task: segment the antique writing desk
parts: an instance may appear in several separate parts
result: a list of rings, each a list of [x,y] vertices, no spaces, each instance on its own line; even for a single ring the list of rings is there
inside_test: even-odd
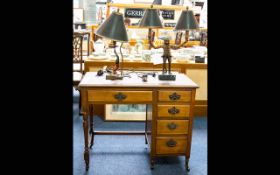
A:
[[[154,168],[155,158],[159,156],[178,156],[182,155],[186,157],[186,167],[189,171],[188,164],[190,156],[193,119],[193,110],[195,99],[195,93],[198,86],[184,74],[176,74],[176,81],[160,81],[156,75],[156,77],[148,76],[148,81],[144,82],[135,73],[131,74],[131,77],[126,77],[122,80],[106,80],[105,75],[101,76],[96,76],[96,72],[87,72],[79,85],[81,94],[83,117],[84,139],[85,139],[84,158],[86,165],[86,171],[89,167],[89,147],[92,147],[94,139],[94,135],[101,134],[142,134],[145,139],[145,143],[149,145],[150,151],[150,158],[151,168]],[[93,104],[146,104],[146,119],[145,130],[137,132],[113,131],[95,131],[93,127],[93,117],[94,113]],[[89,140],[89,134],[91,134],[91,140]]]

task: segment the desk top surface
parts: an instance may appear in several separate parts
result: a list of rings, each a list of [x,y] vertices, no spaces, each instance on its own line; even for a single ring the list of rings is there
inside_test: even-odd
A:
[[[148,75],[148,81],[143,83],[142,78],[139,77],[140,74],[134,73],[129,73],[130,77],[124,77],[123,80],[106,80],[106,76],[104,73],[103,76],[98,76],[97,77],[96,72],[87,72],[84,76],[81,82],[80,81],[79,87],[136,87],[140,88],[151,87],[170,87],[177,88],[175,87],[186,88],[198,88],[198,85],[192,81],[189,77],[184,74],[176,74],[176,80],[174,81],[164,81],[158,80],[158,76],[154,77],[150,75]]]

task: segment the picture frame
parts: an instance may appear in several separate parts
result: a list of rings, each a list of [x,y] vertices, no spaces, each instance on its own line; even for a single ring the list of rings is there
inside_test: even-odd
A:
[[[146,117],[146,105],[144,104],[106,104],[105,107],[105,121],[145,121]]]
[[[75,23],[80,22],[84,22],[84,9],[82,8],[73,8],[73,22]]]

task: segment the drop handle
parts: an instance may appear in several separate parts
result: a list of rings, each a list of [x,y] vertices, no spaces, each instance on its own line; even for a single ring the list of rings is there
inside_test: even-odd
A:
[[[179,113],[181,111],[175,107],[171,107],[173,108],[168,109],[168,113],[174,115]]]
[[[127,96],[120,92],[114,95],[115,100],[116,99],[119,101],[126,99]]]
[[[173,123],[170,123],[166,126],[171,130],[175,130],[176,129],[178,125],[172,122]]]
[[[167,143],[166,141],[166,145],[169,147],[175,147],[177,144],[177,142],[172,139],[170,139]]]
[[[182,95],[180,95],[175,92],[173,94],[169,95],[169,99],[173,101],[179,100],[181,96]]]

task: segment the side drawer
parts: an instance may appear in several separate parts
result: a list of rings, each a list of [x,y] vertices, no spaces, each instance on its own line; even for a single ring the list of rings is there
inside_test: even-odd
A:
[[[157,120],[157,134],[188,134],[189,120]]]
[[[166,91],[159,91],[158,98],[159,101],[168,102],[190,102],[191,100],[191,91],[168,91],[164,90]]]
[[[88,101],[93,102],[136,102],[134,101],[141,102],[151,102],[152,100],[152,91],[108,91],[92,90],[88,90]]]
[[[156,154],[183,154],[186,152],[187,144],[187,137],[157,137],[156,142]]]
[[[189,117],[190,111],[190,105],[158,105],[158,117]]]

